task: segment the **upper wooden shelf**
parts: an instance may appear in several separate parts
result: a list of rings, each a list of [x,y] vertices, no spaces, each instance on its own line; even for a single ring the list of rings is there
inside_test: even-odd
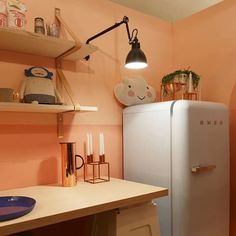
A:
[[[85,106],[79,106],[74,109],[74,106],[72,105],[55,105],[35,104],[21,103],[7,102],[0,102],[0,112],[4,111],[5,112],[21,112],[40,113],[59,113],[75,111],[86,112],[93,111],[97,111],[97,107]]]
[[[75,42],[59,38],[48,36],[26,31],[13,29],[12,28],[0,27],[0,49],[5,50],[34,55],[50,57],[55,58],[72,48],[75,47]],[[77,60],[82,59],[97,50],[97,47],[90,44],[82,44],[82,47],[77,51],[70,55],[65,58],[65,60],[69,60],[73,61]]]

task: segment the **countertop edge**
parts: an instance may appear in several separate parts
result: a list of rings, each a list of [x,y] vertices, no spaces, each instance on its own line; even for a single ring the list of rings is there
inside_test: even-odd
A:
[[[34,229],[52,224],[59,223],[65,221],[71,220],[82,217],[114,209],[117,209],[130,206],[147,202],[152,200],[156,198],[163,197],[168,195],[168,189],[164,188],[160,190],[135,196],[114,201],[83,208],[61,213],[43,217],[26,221],[15,223],[8,225],[0,227],[0,235],[6,235]]]

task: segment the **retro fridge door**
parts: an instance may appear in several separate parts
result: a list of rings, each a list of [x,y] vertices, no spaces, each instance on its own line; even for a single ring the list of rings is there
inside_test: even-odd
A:
[[[154,185],[168,188],[170,193],[171,183],[170,175],[171,177],[170,168],[170,152],[171,154],[170,145],[170,111],[172,102],[167,102],[165,103],[159,103],[142,105],[126,108],[123,113],[124,163],[124,175],[125,179],[139,182]],[[171,199],[169,195],[168,197],[158,199],[158,211],[160,219],[160,223],[161,235],[167,236],[171,236]]]
[[[226,107],[220,104],[204,102],[177,101],[173,107],[172,128],[172,187],[173,209],[173,236],[207,236],[212,235],[216,236],[229,235],[229,149],[228,116]]]

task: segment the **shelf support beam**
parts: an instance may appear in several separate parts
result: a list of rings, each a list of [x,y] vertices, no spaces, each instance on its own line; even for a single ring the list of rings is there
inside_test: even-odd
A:
[[[78,38],[66,23],[62,17],[61,18],[60,10],[59,8],[55,8],[55,16],[57,21],[64,27],[75,42],[75,46],[64,53],[58,56],[56,59],[56,60],[59,64],[63,58],[77,51],[82,47],[82,43],[81,42]]]
[[[63,86],[65,89],[73,105],[73,110],[75,113],[75,111],[80,109],[80,105],[75,97],[71,88],[63,72],[60,68],[56,68],[57,76],[58,81],[59,79],[59,84]],[[64,133],[63,124],[63,113],[59,113],[58,115],[57,113],[57,134],[58,138],[63,138]]]
[[[63,72],[60,68],[57,68],[56,70],[58,78],[59,78],[61,84],[62,84],[66,91],[69,96],[70,99],[74,107],[74,110],[78,110],[80,108],[80,104],[79,103],[75,97],[71,88]]]
[[[63,126],[64,128],[63,123],[63,113],[58,113],[57,116],[57,137],[59,138],[63,138],[64,133],[64,129]]]
[[[66,23],[62,17],[61,18],[60,10],[59,8],[55,8],[55,16],[57,21],[59,22],[60,26],[62,25],[66,30],[75,42],[75,46],[70,49],[57,57],[56,58],[55,60],[57,77],[59,81],[57,81],[60,88],[64,87],[73,105],[74,109],[74,111],[80,109],[80,105],[75,97],[71,88],[61,68],[61,63],[63,59],[64,58],[69,55],[75,52],[81,48],[82,44],[78,38]],[[58,115],[57,113],[57,130],[58,138],[62,138],[64,134],[63,125],[63,113],[59,113]]]

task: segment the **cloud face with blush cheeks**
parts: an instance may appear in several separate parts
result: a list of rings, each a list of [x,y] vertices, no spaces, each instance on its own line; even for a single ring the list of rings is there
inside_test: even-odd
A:
[[[155,101],[156,95],[154,88],[147,84],[146,80],[142,77],[141,76],[138,76],[134,77],[127,77],[115,86],[114,91],[115,96],[118,101],[122,104],[126,106],[130,106],[140,104],[151,103]]]

